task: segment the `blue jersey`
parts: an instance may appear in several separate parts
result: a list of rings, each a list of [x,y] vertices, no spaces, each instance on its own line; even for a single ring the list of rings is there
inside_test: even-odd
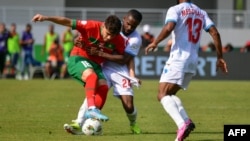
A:
[[[32,33],[24,31],[22,35],[22,41],[25,41],[33,39]],[[23,49],[29,51],[27,50],[31,51],[33,46],[33,44],[24,44],[23,47]]]
[[[0,33],[0,52],[6,52],[7,50],[7,43],[9,36],[9,32],[5,31],[7,32]]]

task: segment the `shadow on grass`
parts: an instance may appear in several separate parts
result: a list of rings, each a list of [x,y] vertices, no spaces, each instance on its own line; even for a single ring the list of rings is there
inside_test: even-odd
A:
[[[222,141],[222,139],[207,139],[205,140],[191,140],[194,141]]]
[[[157,135],[166,134],[176,134],[176,132],[143,132],[140,134],[138,135],[148,135],[146,134],[151,135],[155,135],[159,134]],[[222,134],[223,136],[223,132],[193,132],[190,134],[195,134],[193,135],[198,134],[212,134],[210,135],[215,134]],[[130,133],[126,133],[122,132],[124,133],[107,133],[105,134],[110,136],[111,135],[135,135],[133,134],[129,132]],[[207,140],[205,141],[209,141],[211,140]]]
[[[176,132],[144,132],[140,134],[136,135],[129,132],[125,133],[124,132],[122,133],[108,133],[103,135],[108,136],[140,136],[155,135],[165,135],[163,134],[168,135],[166,134],[171,135],[176,135]],[[216,135],[220,134],[223,135],[223,132],[192,132],[192,134],[191,132],[192,136],[199,135]],[[208,139],[194,139],[190,140],[191,141],[222,141],[222,139],[220,138],[216,139],[212,138],[214,139],[209,139],[209,137],[206,138]],[[185,140],[189,141],[188,138]]]
[[[176,132],[144,132],[141,134],[176,134]],[[222,134],[223,136],[223,132],[193,132],[190,134]]]

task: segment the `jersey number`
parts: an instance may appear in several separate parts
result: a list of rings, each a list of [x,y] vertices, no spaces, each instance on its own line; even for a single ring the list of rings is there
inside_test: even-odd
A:
[[[199,41],[200,37],[200,35],[202,27],[202,21],[199,19],[188,18],[186,22],[186,23],[188,30],[188,40],[193,43],[197,43]]]
[[[125,88],[129,88],[130,86],[130,81],[126,79],[122,79],[122,87]]]
[[[81,62],[85,68],[93,67],[92,66],[92,65],[86,61],[81,61]]]

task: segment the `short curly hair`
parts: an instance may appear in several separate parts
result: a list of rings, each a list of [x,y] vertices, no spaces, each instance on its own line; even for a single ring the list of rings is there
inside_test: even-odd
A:
[[[121,20],[115,15],[111,15],[107,17],[104,24],[106,28],[110,33],[114,35],[118,35],[120,33],[122,25]]]

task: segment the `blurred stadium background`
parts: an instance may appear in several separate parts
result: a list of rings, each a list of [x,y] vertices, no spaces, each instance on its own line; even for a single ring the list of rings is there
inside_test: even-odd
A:
[[[26,0],[19,1],[15,0],[0,0],[0,21],[2,21],[9,25],[14,22],[18,25],[18,31],[23,31],[25,23],[29,22],[34,14],[39,13],[47,15],[55,15],[66,16],[71,18],[90,19],[103,20],[108,14],[115,14],[122,17],[126,11],[131,8],[135,8],[139,10],[143,13],[144,19],[138,29],[141,33],[143,24],[151,24],[152,33],[157,35],[164,22],[166,12],[168,7],[173,5],[177,2],[174,0],[160,0],[148,1],[138,0],[134,1],[130,0],[111,0],[105,1],[93,0],[89,1],[85,0],[44,0],[40,1]],[[210,1],[193,0],[193,2],[205,9],[216,24],[220,30],[222,37],[223,44],[232,43],[236,47],[242,47],[249,38],[250,16],[250,1],[244,0],[208,0]],[[43,36],[47,30],[47,23],[40,23],[38,24],[34,24],[33,29],[33,33],[38,44],[43,42]],[[203,34],[201,45],[208,44],[211,39],[208,35]],[[63,27],[57,26],[55,30],[60,33]],[[164,45],[167,41],[163,41],[160,45]]]
[[[170,6],[176,4],[176,0],[158,0],[150,1],[138,0],[134,1],[130,0],[110,0],[106,1],[92,0],[89,1],[85,0],[44,0],[40,1],[26,0],[19,1],[15,0],[0,0],[0,21],[5,23],[9,27],[12,22],[17,23],[17,31],[21,33],[27,23],[31,22],[31,18],[37,13],[48,15],[52,15],[65,16],[70,18],[103,20],[110,14],[116,14],[121,18],[129,9],[134,8],[140,10],[143,14],[143,20],[137,30],[142,34],[142,28],[144,24],[151,24],[151,32],[156,36],[158,35],[164,23],[166,12]],[[230,71],[230,75],[227,78],[218,76],[215,71],[215,66],[216,54],[211,53],[201,54],[200,65],[197,71],[198,72],[197,79],[229,79],[250,80],[249,70],[250,71],[249,63],[250,57],[248,53],[239,53],[239,48],[243,47],[250,38],[250,1],[244,0],[192,0],[195,3],[207,11],[209,15],[215,23],[221,34],[222,42],[223,46],[229,43],[235,47],[235,53],[225,54],[225,57],[228,61]],[[136,68],[138,76],[144,78],[158,78],[164,64],[167,55],[159,51],[151,56],[144,56],[142,53],[136,60]],[[43,38],[48,29],[49,22],[45,22],[43,23],[32,23],[33,28],[32,32],[34,36],[36,46],[40,47],[43,43]],[[201,46],[207,45],[212,40],[209,34],[202,34]],[[65,30],[65,27],[57,25],[54,30],[60,34]],[[160,47],[164,47],[168,39],[167,39],[160,43]],[[42,60],[40,56],[38,59]]]

